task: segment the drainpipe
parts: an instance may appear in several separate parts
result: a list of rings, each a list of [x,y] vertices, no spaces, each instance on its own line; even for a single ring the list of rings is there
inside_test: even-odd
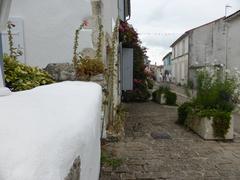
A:
[[[3,63],[3,55],[2,44],[2,40],[1,31],[0,34],[0,88],[4,87],[5,83],[4,82],[4,78]]]
[[[228,66],[228,35],[229,37],[228,32],[229,34],[228,29],[228,23],[225,19],[225,32],[226,30],[225,34],[226,32],[225,37],[225,67],[227,70]]]

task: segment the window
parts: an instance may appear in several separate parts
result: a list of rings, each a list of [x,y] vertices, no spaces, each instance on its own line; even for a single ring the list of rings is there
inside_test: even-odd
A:
[[[185,52],[185,38],[182,43],[182,54],[186,53]]]

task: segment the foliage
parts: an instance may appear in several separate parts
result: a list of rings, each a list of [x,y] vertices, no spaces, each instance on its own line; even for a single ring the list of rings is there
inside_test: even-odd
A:
[[[14,41],[12,32],[12,28],[16,27],[15,26],[11,21],[8,21],[7,27],[7,31],[8,37],[9,47],[10,57],[13,58],[18,59],[16,58],[20,56],[23,55],[23,53],[21,49],[14,47]]]
[[[159,103],[160,105],[162,101],[161,97],[162,99],[162,94],[164,93],[165,89],[165,87],[161,87],[161,85],[158,90],[154,91],[152,94],[152,99],[153,101]]]
[[[169,87],[166,87],[160,86],[158,90],[157,90],[152,93],[153,101],[158,102],[156,103],[162,104],[162,96],[163,94],[166,101],[165,104],[168,105],[176,105],[176,101],[177,97],[176,94],[170,91]]]
[[[132,25],[128,24],[128,22],[121,22],[119,28],[119,38],[122,43],[123,43],[123,47],[128,48],[133,48],[133,53],[134,51],[133,58],[133,81],[134,87],[132,91],[128,91],[123,93],[124,99],[127,102],[133,101],[136,102],[143,102],[148,100],[150,96],[149,92],[148,91],[147,77],[145,73],[144,72],[145,68],[144,59],[146,56],[146,48],[141,45],[141,42],[137,32],[133,27]]]
[[[148,78],[147,81],[148,89],[153,89],[154,85],[154,81]]]
[[[77,52],[79,44],[79,38],[80,32],[84,27],[88,25],[88,23],[85,19],[76,30],[75,33],[74,41],[73,52],[73,59],[72,61],[74,65],[74,67],[77,67],[79,63],[81,56],[81,54]]]
[[[240,82],[239,73],[235,71],[235,74],[230,74],[230,70],[224,70],[218,66],[208,66],[199,70],[198,69],[197,84],[197,94],[196,98],[189,103],[183,104],[179,109],[179,116],[178,120],[182,125],[190,114],[193,118],[190,119],[190,121],[194,121],[194,117],[206,118],[214,120],[212,125],[214,132],[214,136],[224,138],[228,131],[230,127],[231,114],[234,108],[235,103],[239,101],[239,92]]]
[[[177,123],[182,124],[180,125],[185,125],[187,119],[189,114],[192,112],[193,107],[193,103],[191,102],[186,102],[182,104],[178,109],[178,119]]]
[[[119,29],[119,38],[122,43],[123,41],[123,46],[126,47],[134,47],[139,45],[140,44],[140,40],[139,39],[138,34],[134,28],[133,29],[132,25],[128,24],[128,22],[123,22],[123,20],[120,24]]]
[[[53,78],[46,72],[45,71],[35,67],[31,67],[26,65],[19,62],[14,58],[12,58],[9,56],[5,55],[4,58],[4,69],[6,86],[12,90],[13,91],[17,91],[28,90],[41,85],[45,85],[49,84],[54,83]]]
[[[116,106],[114,110],[116,111],[116,117],[113,123],[112,127],[111,127],[108,129],[112,135],[116,136],[114,137],[120,139],[124,132],[124,126],[126,115],[126,110],[122,104],[120,104]]]
[[[127,102],[143,102],[147,101],[150,97],[150,92],[149,94],[148,89],[146,81],[134,79],[134,90],[130,91],[127,91],[123,93],[124,101]]]
[[[231,113],[229,112],[219,111],[217,111],[212,115],[213,119],[213,124],[212,124],[214,131],[214,135],[215,137],[219,137],[224,138],[226,134],[227,134],[230,127],[231,115]]]
[[[204,69],[198,72],[197,85],[197,99],[196,97],[197,104],[201,105],[203,109],[218,109],[224,111],[231,112],[234,108],[234,104],[232,100],[234,92],[236,87],[235,84],[235,80],[229,76],[230,77],[225,77],[222,75],[222,71],[216,69],[210,72],[209,73],[210,69]]]
[[[164,92],[165,94],[166,104],[169,105],[176,105],[177,96],[176,93],[174,93],[170,91],[166,91]]]
[[[79,53],[77,52],[79,44],[79,36],[80,32],[84,27],[88,25],[88,23],[87,21],[83,21],[79,27],[75,32],[74,44],[73,51],[73,61],[72,59],[75,69],[77,78],[83,80],[90,80],[91,76],[93,76],[104,73],[105,69],[104,65],[102,61],[102,45],[103,31],[103,27],[101,23],[100,22],[99,24],[99,30],[98,43],[98,47],[96,53],[96,57],[94,58],[86,57],[82,57],[81,53]],[[99,23],[100,21],[100,19],[99,18]]]
[[[114,157],[107,152],[103,150],[102,151],[101,158],[101,162],[102,166],[111,167],[114,169],[115,169],[120,166],[122,165],[123,161],[122,159]]]
[[[92,59],[88,57],[84,58],[82,58],[80,62],[75,68],[76,72],[76,76],[79,78],[86,78],[84,79],[89,80],[91,76],[93,76],[104,73],[105,67],[104,69],[104,65],[102,61],[98,59]]]

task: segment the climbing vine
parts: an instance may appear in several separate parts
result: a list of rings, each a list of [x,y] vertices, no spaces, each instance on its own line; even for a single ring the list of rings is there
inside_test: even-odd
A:
[[[14,40],[12,30],[13,27],[14,29],[15,25],[10,21],[8,21],[7,28],[8,39],[9,45],[9,52],[10,52],[9,56],[12,58],[17,59],[17,57],[24,55],[23,54],[22,50],[19,48],[14,47]]]
[[[116,110],[114,102],[114,82],[116,74],[115,73],[115,67],[116,49],[117,48],[116,44],[118,40],[118,36],[119,20],[117,20],[111,39],[107,39],[108,45],[107,51],[108,51],[109,56],[107,64],[107,68],[105,74],[105,80],[106,88],[104,92],[105,92],[105,102],[104,100],[105,109],[108,113],[108,120],[107,129],[111,129],[113,126],[114,120],[114,115],[116,115]]]
[[[96,75],[104,73],[104,65],[102,59],[102,47],[103,31],[103,27],[100,20],[99,21],[99,28],[98,43],[97,47],[96,54],[95,58],[91,58],[87,56],[85,57],[82,56],[81,53],[78,53],[79,40],[79,36],[80,32],[84,27],[88,25],[87,21],[84,21],[75,32],[74,44],[73,49],[73,64],[75,68],[76,74],[76,78],[82,80],[87,80],[89,81],[91,77]]]

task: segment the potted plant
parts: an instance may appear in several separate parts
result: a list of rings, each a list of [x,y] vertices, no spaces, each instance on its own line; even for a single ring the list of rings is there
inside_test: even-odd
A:
[[[197,94],[195,98],[190,102],[187,108],[179,108],[179,115],[184,114],[186,115],[184,120],[179,116],[179,120],[202,137],[207,140],[224,139],[233,139],[234,132],[234,122],[232,114],[235,107],[235,105],[238,101],[239,93],[238,91],[239,87],[239,72],[236,71],[234,74],[230,74],[230,70],[223,70],[223,66],[209,66],[198,70],[197,77]],[[186,104],[183,105],[186,106]]]

